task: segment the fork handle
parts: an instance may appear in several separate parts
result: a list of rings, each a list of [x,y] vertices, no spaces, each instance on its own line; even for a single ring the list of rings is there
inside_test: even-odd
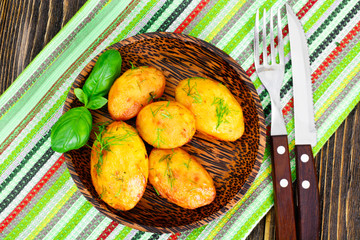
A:
[[[274,190],[274,203],[276,215],[275,217],[276,223],[276,239],[280,240],[284,239],[288,240],[292,239],[296,239],[296,235],[295,212],[293,196],[292,183],[290,164],[289,155],[288,142],[287,135],[280,135],[278,136],[271,136],[272,169],[273,184]]]
[[[296,168],[297,170],[297,197],[298,203],[297,210],[298,218],[297,227],[298,239],[305,240],[314,240],[319,239],[320,225],[320,208],[318,184],[316,171],[314,163],[313,155],[311,145],[295,145]]]

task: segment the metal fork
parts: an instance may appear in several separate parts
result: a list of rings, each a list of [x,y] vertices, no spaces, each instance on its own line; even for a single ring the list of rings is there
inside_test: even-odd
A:
[[[277,12],[277,27],[278,33],[277,37],[278,41],[277,51],[279,54],[279,62],[276,61],[276,54],[274,41],[273,24],[273,16],[270,9],[270,60],[267,55],[266,30],[266,11],[264,8],[263,19],[263,33],[262,37],[263,41],[263,62],[261,65],[259,59],[260,55],[259,46],[259,9],[256,14],[254,37],[254,51],[255,69],[261,81],[269,93],[271,101],[271,136],[272,172],[274,191],[274,202],[276,214],[276,231],[277,239],[296,239],[295,213],[294,206],[289,155],[287,133],[281,110],[280,101],[280,91],[284,76],[284,54],[280,11]]]

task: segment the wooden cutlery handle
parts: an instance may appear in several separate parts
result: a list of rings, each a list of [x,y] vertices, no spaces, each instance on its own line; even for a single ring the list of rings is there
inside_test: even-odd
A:
[[[298,239],[308,240],[319,239],[320,221],[319,198],[318,184],[316,171],[314,163],[313,155],[311,145],[296,145],[295,148],[296,161],[297,177],[297,195],[298,203],[297,212],[298,216],[297,223],[297,227]]]
[[[272,169],[272,173],[274,189],[274,194],[276,217],[276,239],[280,240],[284,239],[288,240],[296,238],[295,211],[293,197],[291,174],[289,155],[287,135],[282,135],[280,136],[271,136]]]

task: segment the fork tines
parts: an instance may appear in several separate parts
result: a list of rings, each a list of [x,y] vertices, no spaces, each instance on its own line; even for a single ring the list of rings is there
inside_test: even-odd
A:
[[[277,36],[278,44],[277,51],[279,54],[279,64],[284,64],[284,59],[282,31],[280,11],[278,8],[277,15],[277,29],[278,33]],[[260,66],[259,53],[259,9],[256,13],[255,25],[254,38],[255,40],[254,45],[255,67]],[[274,42],[275,41],[273,31],[273,16],[271,8],[270,11],[270,58],[271,64],[276,64],[276,57],[277,55]],[[267,52],[266,31],[266,22],[267,24],[266,17],[267,19],[266,9],[264,9],[263,14],[262,38],[263,42],[263,65],[268,65],[269,63],[267,56]]]

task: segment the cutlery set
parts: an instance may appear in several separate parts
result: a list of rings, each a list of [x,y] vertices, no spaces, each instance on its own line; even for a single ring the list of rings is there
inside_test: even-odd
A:
[[[256,72],[269,94],[271,102],[271,137],[272,171],[274,191],[274,203],[276,215],[276,239],[318,239],[320,226],[319,197],[317,178],[312,151],[312,147],[316,146],[316,132],[314,116],[312,90],[310,72],[310,66],[306,38],[301,24],[290,6],[286,4],[289,33],[292,68],[294,108],[296,173],[297,179],[296,196],[295,201],[293,195],[287,133],[285,124],[280,105],[280,91],[284,76],[284,48],[280,12],[277,10],[277,47],[274,42],[273,17],[272,11],[270,9],[270,53],[268,58],[266,35],[266,9],[263,14],[262,35],[263,44],[262,63],[260,61],[259,10],[256,15],[254,37],[254,56]]]

